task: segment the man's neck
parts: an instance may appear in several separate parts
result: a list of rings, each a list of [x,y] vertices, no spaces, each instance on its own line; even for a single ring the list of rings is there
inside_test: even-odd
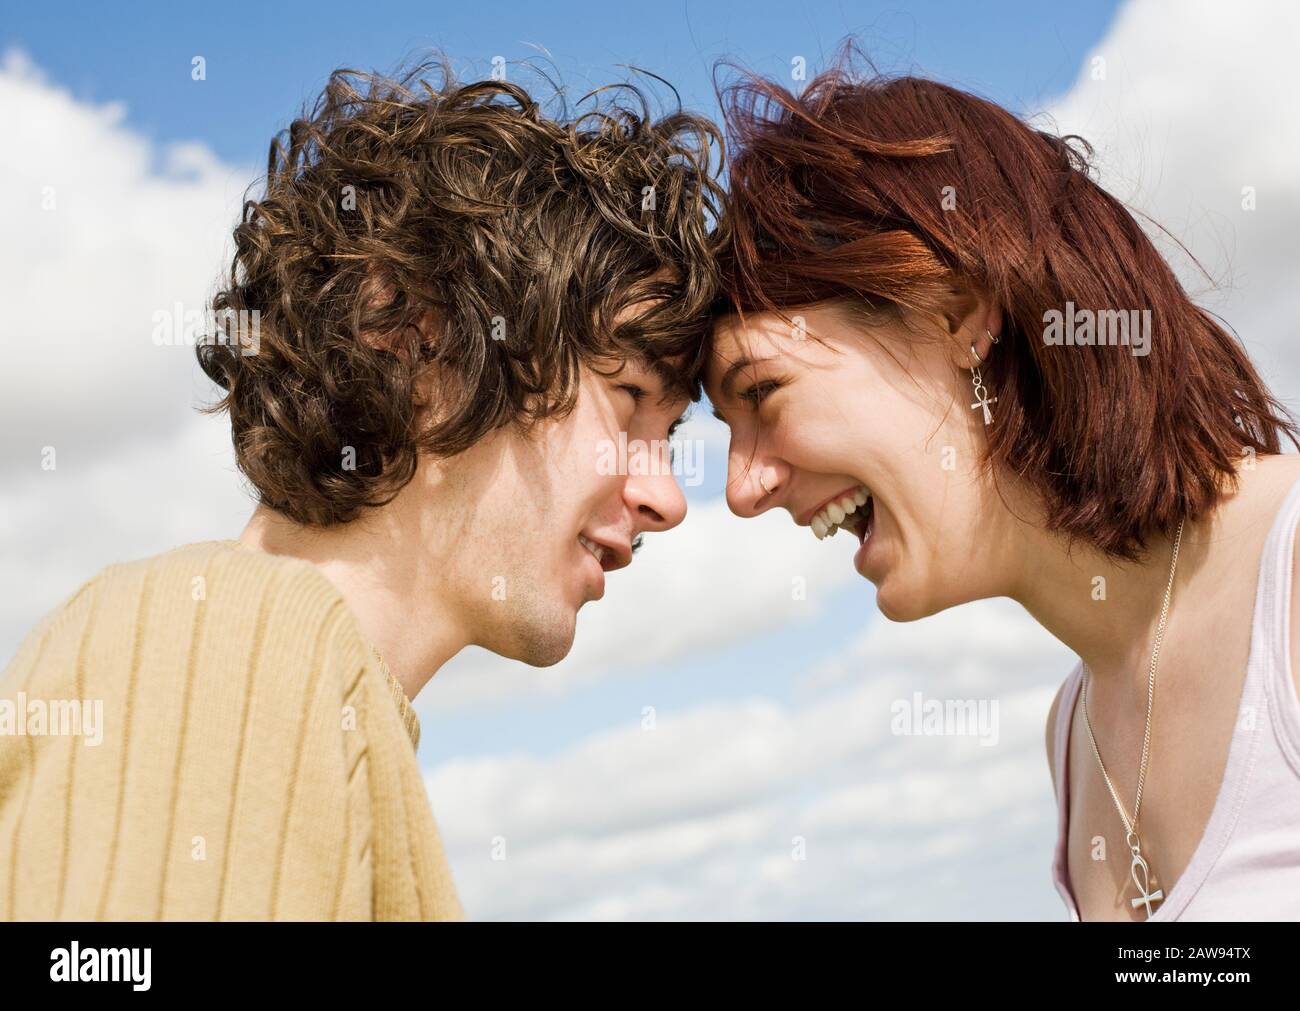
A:
[[[395,522],[388,522],[381,511],[362,520],[326,528],[301,526],[260,505],[239,537],[239,542],[266,553],[300,558],[313,564],[337,587],[356,619],[361,631],[378,652],[411,701],[443,665],[470,642],[453,620],[454,609],[441,600],[440,587],[429,553],[408,546]]]

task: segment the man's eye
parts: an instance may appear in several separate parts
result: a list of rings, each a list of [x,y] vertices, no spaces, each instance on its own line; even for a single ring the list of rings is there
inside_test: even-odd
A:
[[[778,380],[766,380],[753,385],[738,394],[738,399],[753,408],[758,406],[769,395],[782,385]]]
[[[646,395],[646,391],[640,387],[632,384],[621,384],[616,388],[628,392],[632,397],[634,402],[640,402]]]

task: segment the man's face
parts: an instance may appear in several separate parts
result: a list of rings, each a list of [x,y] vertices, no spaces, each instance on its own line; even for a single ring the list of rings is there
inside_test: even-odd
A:
[[[459,518],[459,539],[450,563],[463,590],[461,618],[475,643],[499,654],[542,667],[560,661],[571,649],[579,607],[604,595],[606,574],[631,564],[634,538],[643,533],[667,530],[681,523],[687,502],[672,473],[668,441],[689,400],[675,395],[667,397],[659,378],[646,364],[627,360],[618,376],[608,377],[589,369],[582,370],[576,406],[569,415],[539,423],[527,434],[513,427],[502,428],[457,457],[445,473],[453,500],[472,504],[472,514]]]

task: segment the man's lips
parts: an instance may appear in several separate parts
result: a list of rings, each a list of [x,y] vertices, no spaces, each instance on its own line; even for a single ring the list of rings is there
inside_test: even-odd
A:
[[[623,568],[629,565],[632,559],[631,540],[609,534],[596,534],[584,531],[578,535],[578,540],[582,547],[596,558],[603,571],[608,572]]]

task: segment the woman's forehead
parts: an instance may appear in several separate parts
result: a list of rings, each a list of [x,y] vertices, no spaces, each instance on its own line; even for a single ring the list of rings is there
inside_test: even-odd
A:
[[[705,375],[706,384],[716,387],[724,375],[736,362],[770,356],[781,344],[782,339],[790,336],[797,322],[792,325],[791,321],[774,312],[746,313],[743,322],[737,314],[721,318],[714,324],[709,347],[710,353]]]

